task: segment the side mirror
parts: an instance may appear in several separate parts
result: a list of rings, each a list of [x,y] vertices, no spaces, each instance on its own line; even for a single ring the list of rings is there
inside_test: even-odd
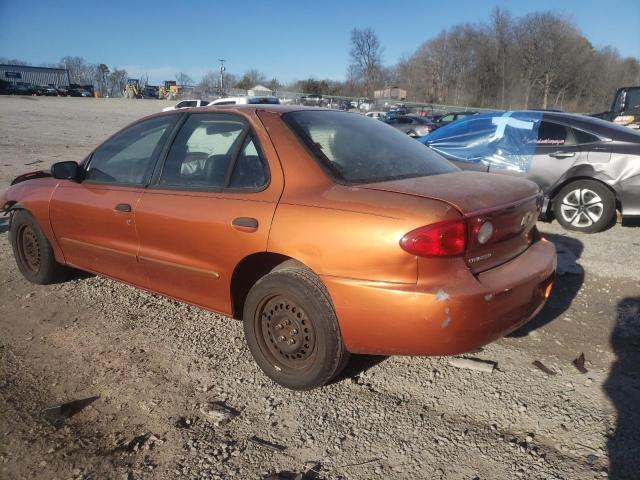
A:
[[[51,173],[54,178],[59,179],[78,180],[80,176],[81,168],[76,161],[64,161],[62,162],[58,162],[52,165],[51,169]]]

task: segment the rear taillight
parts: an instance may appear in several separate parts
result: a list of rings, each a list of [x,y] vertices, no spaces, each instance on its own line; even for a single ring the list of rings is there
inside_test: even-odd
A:
[[[400,246],[407,252],[417,256],[426,257],[449,257],[460,256],[465,252],[466,244],[466,225],[464,219],[460,220],[441,222],[416,229],[404,235],[400,241]]]

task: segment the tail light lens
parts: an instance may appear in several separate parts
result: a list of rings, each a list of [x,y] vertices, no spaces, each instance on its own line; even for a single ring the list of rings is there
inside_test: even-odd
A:
[[[463,218],[461,220],[441,222],[416,229],[404,235],[400,241],[400,246],[409,253],[417,256],[426,257],[449,257],[460,256],[465,252],[466,244],[466,224]]]

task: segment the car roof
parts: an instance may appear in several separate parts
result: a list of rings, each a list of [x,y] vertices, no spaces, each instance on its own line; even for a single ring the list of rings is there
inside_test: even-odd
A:
[[[499,115],[518,115],[529,116],[536,115],[540,120],[555,121],[565,124],[578,129],[590,132],[599,136],[613,140],[627,142],[640,143],[640,134],[629,127],[621,126],[608,121],[586,115],[574,113],[536,110],[513,110],[515,111],[491,112],[484,112],[460,120],[454,123],[473,121],[473,119],[479,119]]]

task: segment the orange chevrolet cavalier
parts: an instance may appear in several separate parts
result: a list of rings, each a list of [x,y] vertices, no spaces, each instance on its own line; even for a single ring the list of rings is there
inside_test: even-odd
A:
[[[92,272],[242,320],[248,345],[259,366],[275,381],[292,389],[308,389],[325,384],[341,370],[351,353],[419,355],[448,355],[469,351],[507,334],[535,316],[549,296],[556,266],[555,247],[540,236],[535,226],[541,197],[535,184],[522,179],[463,172],[421,144],[384,123],[356,114],[318,109],[275,106],[238,106],[189,109],[143,118],[107,139],[80,163],[67,161],[54,164],[51,170],[18,176],[0,200],[3,211],[11,213],[10,239],[19,269],[29,281],[41,284],[59,281],[70,267]]]

